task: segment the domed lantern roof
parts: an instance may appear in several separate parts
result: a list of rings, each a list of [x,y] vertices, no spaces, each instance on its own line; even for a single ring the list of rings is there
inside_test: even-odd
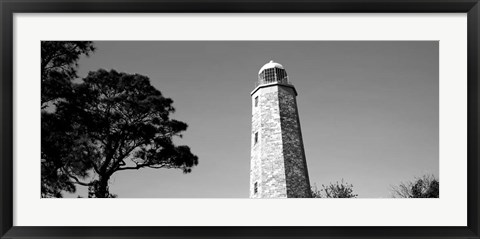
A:
[[[262,67],[260,69],[258,73],[259,74],[261,74],[265,69],[276,68],[283,69],[284,71],[284,67],[280,64],[271,60],[271,61],[267,63]]]

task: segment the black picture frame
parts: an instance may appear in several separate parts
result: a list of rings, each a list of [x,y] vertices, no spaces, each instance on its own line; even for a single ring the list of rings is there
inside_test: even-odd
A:
[[[223,0],[145,0],[141,1],[129,0],[88,0],[84,1],[32,0],[0,0],[1,12],[1,83],[1,126],[0,163],[1,169],[0,184],[1,206],[0,238],[318,238],[322,237],[351,238],[367,237],[396,238],[480,238],[479,227],[479,209],[478,205],[479,193],[479,130],[478,126],[479,78],[479,37],[480,5],[478,0],[315,0],[304,0],[300,1],[290,0]],[[215,13],[262,13],[283,12],[306,13],[318,12],[367,13],[397,13],[442,12],[446,13],[461,12],[468,14],[468,161],[468,206],[467,227],[182,227],[27,227],[13,226],[13,102],[13,13],[100,13],[143,13],[162,12],[175,13],[179,12],[190,13],[206,12]]]

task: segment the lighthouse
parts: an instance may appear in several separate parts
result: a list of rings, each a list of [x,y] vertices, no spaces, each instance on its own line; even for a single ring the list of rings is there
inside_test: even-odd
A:
[[[255,90],[251,91],[252,116],[251,149],[250,192],[250,198],[311,198],[311,192],[307,166],[296,99],[297,91],[289,79],[285,69],[281,64],[271,61],[259,69]]]

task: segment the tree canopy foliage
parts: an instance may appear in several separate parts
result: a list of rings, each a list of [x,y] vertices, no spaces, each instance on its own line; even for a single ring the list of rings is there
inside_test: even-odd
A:
[[[85,184],[78,179],[77,183],[95,188],[95,197],[108,197],[108,181],[112,174],[118,171],[145,168],[177,168],[182,169],[184,173],[190,173],[192,167],[198,164],[198,158],[191,153],[188,146],[174,146],[173,137],[177,136],[182,137],[181,133],[187,129],[187,124],[169,118],[169,114],[174,112],[171,99],[163,97],[161,93],[150,84],[149,78],[136,74],[119,73],[113,70],[109,71],[100,70],[95,72],[90,72],[82,84],[75,85],[73,94],[67,98],[68,100],[59,104],[57,110],[59,114],[69,117],[80,126],[79,128],[90,146],[90,150],[86,150],[89,157],[85,157],[85,163],[92,166],[94,171],[98,176],[97,180]]]
[[[391,190],[394,197],[399,198],[439,198],[439,181],[432,175],[424,175],[421,177],[415,178],[413,181],[403,182],[396,186],[392,186]]]
[[[331,183],[328,185],[323,185],[322,183],[322,188],[318,190],[317,186],[312,187],[312,197],[317,198],[354,198],[358,197],[358,194],[354,194],[353,191],[353,185],[346,182],[342,179],[341,182]]]
[[[76,185],[89,186],[89,197],[116,197],[109,190],[109,178],[116,172],[124,170],[134,170],[142,168],[172,168],[179,169],[188,174],[194,166],[198,164],[198,157],[191,153],[190,148],[184,145],[176,146],[173,141],[175,137],[182,137],[181,133],[187,129],[187,124],[170,118],[169,114],[174,112],[171,99],[163,96],[160,91],[152,86],[148,77],[138,74],[120,73],[114,70],[107,71],[102,69],[91,73],[79,83],[65,82],[60,83],[65,90],[61,93],[61,100],[55,102],[55,112],[42,111],[42,197],[61,197],[61,191],[75,192]],[[66,78],[76,74],[74,70],[67,70],[60,66],[70,64],[75,57],[67,57],[64,64],[54,61],[59,67],[58,71]],[[45,92],[50,100],[54,98],[51,87],[57,84],[49,84]],[[42,85],[42,98],[44,93]]]
[[[91,41],[41,41],[41,48],[41,137],[41,193],[42,197],[62,197],[61,191],[71,192],[75,192],[76,187],[70,180],[68,175],[73,174],[82,177],[87,176],[88,166],[80,162],[77,155],[72,154],[77,137],[71,122],[55,113],[53,109],[45,110],[49,106],[55,105],[60,99],[64,99],[72,90],[72,82],[77,76],[77,69],[78,61],[82,55],[88,56],[96,49]]]
[[[64,97],[71,89],[71,81],[77,77],[77,71],[78,61],[82,55],[89,56],[96,49],[91,41],[41,41],[41,98],[42,108],[46,107],[46,103],[56,99]]]

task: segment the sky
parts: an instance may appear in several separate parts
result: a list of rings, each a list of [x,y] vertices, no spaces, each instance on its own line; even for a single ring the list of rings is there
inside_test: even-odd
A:
[[[148,76],[153,86],[160,90],[164,96],[172,99],[176,112],[170,117],[187,123],[189,127],[183,134],[183,138],[174,140],[177,144],[188,145],[199,158],[199,164],[188,174],[183,174],[181,170],[169,169],[141,169],[116,172],[111,179],[110,192],[121,198],[247,198],[249,194],[251,122],[251,102],[250,93],[254,88],[259,68],[271,60],[282,64],[298,93],[297,102],[311,186],[333,183],[343,180],[353,185],[354,192],[361,198],[378,198],[391,197],[391,187],[405,181],[410,181],[425,174],[439,176],[439,65],[438,42],[422,41],[330,41],[113,41],[94,41],[97,50],[90,57],[82,57],[79,62],[79,77],[85,77],[89,71],[104,69]],[[65,197],[87,196],[86,188],[79,186],[77,193]]]

